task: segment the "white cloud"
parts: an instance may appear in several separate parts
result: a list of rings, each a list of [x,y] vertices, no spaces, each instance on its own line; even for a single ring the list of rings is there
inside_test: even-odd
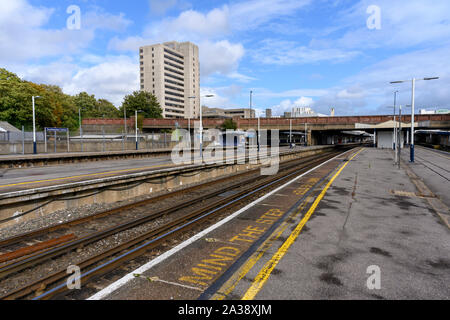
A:
[[[342,90],[337,93],[337,98],[344,99],[360,99],[364,97],[365,95],[365,91],[358,86],[356,87],[355,87],[344,89]]]
[[[124,96],[131,93],[139,88],[139,66],[135,59],[125,56],[118,56],[116,57],[107,57],[104,62],[88,68],[81,68],[77,70],[72,80],[62,86],[64,91],[70,94],[76,94],[82,91],[86,91],[99,97],[107,99],[117,106],[121,104]]]
[[[296,11],[308,5],[313,1],[309,0],[272,0],[269,2],[265,0],[253,0],[232,4],[229,9],[230,15],[230,24],[234,30],[239,30],[239,31],[255,29],[265,24],[273,19],[283,16],[289,16],[294,15]]]
[[[81,30],[68,30],[65,25],[60,29],[52,29],[46,28],[46,25],[54,13],[55,9],[31,6],[27,0],[16,0],[14,1],[0,1],[0,59],[5,65],[32,60],[36,61],[41,58],[58,57],[65,55],[74,55],[78,54],[90,44],[95,38],[95,31],[100,29],[118,31],[124,30],[131,22],[124,18],[123,14],[116,16],[97,10],[93,11],[89,11],[82,15]]]
[[[258,97],[269,98],[295,98],[303,96],[316,97],[324,96],[330,92],[326,89],[295,89],[278,92],[274,92],[264,88],[257,88],[253,91]]]
[[[416,88],[416,104],[418,108],[448,108],[450,103],[450,66],[444,58],[450,56],[450,45],[441,48],[415,51],[403,54],[396,55],[365,68],[355,75],[344,79],[339,86],[327,89],[328,93],[316,101],[316,107],[326,109],[335,105],[337,114],[347,115],[352,114],[368,114],[379,113],[390,114],[393,110],[388,108],[393,102],[393,91],[400,90],[398,104],[406,105],[411,103],[411,84],[407,83],[395,85],[390,85],[391,81],[412,79],[413,77],[420,78],[435,76],[439,76],[440,80],[428,81],[418,81]]]
[[[120,57],[111,61],[100,64],[90,68],[80,70],[75,76],[71,84],[63,89],[71,92],[88,91],[112,101],[115,105],[119,105],[125,95],[129,94],[133,91],[138,90],[139,84],[139,79],[136,70],[138,70],[138,64],[126,57]]]
[[[202,87],[200,93],[202,97],[201,100],[201,105],[213,108],[224,108],[232,106],[228,97],[225,97],[219,94],[218,90],[215,88]],[[209,98],[203,97],[207,95],[214,95],[214,97],[207,97]]]
[[[227,40],[215,41],[204,40],[197,43],[199,47],[201,68],[201,72],[202,76],[207,77],[215,74],[217,75],[228,76],[241,82],[248,82],[255,79],[237,72],[239,64],[245,53],[245,50],[242,44],[238,43],[231,43]],[[130,37],[123,40],[114,37],[109,44],[109,48],[115,50],[137,52],[140,46],[160,42],[155,40],[147,40],[141,37]],[[170,40],[167,38],[161,41]]]
[[[226,40],[215,42],[206,41],[199,44],[200,49],[201,71],[203,75],[208,76],[216,73],[221,75],[234,74],[236,75],[236,71],[245,52],[244,47],[240,44],[233,44]]]
[[[72,62],[72,59],[66,57],[50,63],[42,65],[43,64],[37,64],[19,65],[14,67],[14,69],[20,77],[32,82],[39,83],[57,85],[62,85],[71,82],[74,74],[77,69],[77,65]]]
[[[312,0],[278,0],[270,1],[270,11],[266,0],[251,0],[222,6],[211,10],[205,13],[193,10],[185,10],[177,16],[164,19],[147,25],[141,36],[134,36],[123,39],[115,37],[109,42],[109,49],[113,50],[137,52],[139,46],[168,41],[190,41],[199,44],[202,76],[207,77],[214,75],[226,76],[240,82],[248,82],[256,79],[238,71],[240,62],[246,53],[242,43],[233,43],[224,39],[235,31],[252,30],[276,18],[293,15],[295,11],[309,4]],[[173,3],[162,4],[158,1],[151,1],[151,6],[155,6],[163,10],[167,6],[173,5]]]
[[[227,76],[232,79],[234,79],[242,83],[246,83],[259,79],[242,74],[238,72],[233,72]]]
[[[90,11],[83,15],[82,16],[82,28],[92,29],[93,30],[99,29],[104,30],[110,30],[118,32],[124,31],[128,26],[132,24],[131,20],[125,18],[125,14],[121,13],[119,15],[115,15],[105,12],[101,10],[97,9],[96,11]]]
[[[357,56],[361,53],[357,51],[349,51],[331,48],[332,49],[316,49],[298,44],[297,42],[291,41],[285,41],[273,39],[266,39],[261,42],[257,49],[251,51],[252,58],[258,62],[266,64],[285,65],[314,63],[323,61],[340,62],[347,61]]]
[[[163,34],[167,34],[172,39],[185,39],[194,36],[194,40],[198,40],[204,37],[215,38],[226,35],[229,31],[228,7],[226,6],[220,9],[214,9],[205,14],[192,10],[183,11],[177,18],[167,18],[162,21],[151,25],[147,27],[144,34],[147,37],[159,39]]]
[[[163,15],[166,11],[172,8],[177,5],[177,0],[149,0],[150,6],[151,11],[159,15]]]
[[[380,0],[375,2],[371,0],[362,0],[346,11],[338,13],[336,19],[337,29],[342,28],[346,33],[338,39],[329,41],[325,40],[323,45],[332,46],[337,46],[341,48],[384,48],[388,47],[395,48],[408,48],[420,45],[449,43],[450,37],[450,20],[449,16],[450,8],[450,2],[447,0],[435,0],[431,1],[415,0],[402,1]],[[369,30],[366,26],[366,21],[369,16],[365,10],[374,3],[381,8],[381,30]]]
[[[155,41],[154,40],[148,39],[138,36],[131,36],[124,39],[121,39],[117,37],[113,37],[109,42],[108,46],[108,50],[113,50],[121,52],[137,52],[139,48],[140,47],[146,45],[151,44]]]
[[[139,66],[135,59],[125,56],[113,56],[101,57],[101,62],[97,56],[88,55],[83,58],[92,66],[86,67],[81,67],[68,57],[56,61],[49,64],[36,64],[24,66],[16,66],[17,74],[24,79],[38,83],[57,85],[61,87],[65,93],[73,95],[85,91],[91,94],[95,94],[97,98],[102,98],[110,101],[118,107],[122,103],[124,96],[129,94],[136,90],[139,90]]]
[[[276,105],[271,108],[273,112],[274,115],[283,115],[285,111],[286,112],[291,112],[293,108],[298,107],[311,107],[314,105],[314,101],[312,98],[308,97],[301,97],[294,101],[289,100],[291,99],[286,99],[282,101],[277,105]]]
[[[47,23],[54,11],[53,9],[31,6],[26,0],[19,0],[15,1],[0,1],[0,60],[4,63],[23,61],[30,59],[36,59],[49,56],[55,56],[63,54],[68,51],[76,52],[81,48],[86,46],[93,38],[93,34],[87,31],[75,32],[66,29],[56,30],[52,30],[44,29],[43,26]]]

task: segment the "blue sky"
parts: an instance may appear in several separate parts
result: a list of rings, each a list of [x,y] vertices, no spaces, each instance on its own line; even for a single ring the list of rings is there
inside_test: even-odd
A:
[[[432,76],[439,76],[441,80],[417,82],[417,108],[450,108],[450,1],[446,0],[360,0],[273,0],[223,1],[145,0],[117,1],[101,0],[1,0],[0,5],[0,65],[31,81],[60,85],[69,94],[86,91],[119,105],[125,95],[139,88],[138,46],[172,40],[195,42],[200,48],[202,94],[216,94],[202,103],[215,107],[249,107],[249,90],[254,90],[254,106],[259,109],[272,108],[275,114],[279,115],[295,106],[310,106],[318,112],[328,114],[333,106],[337,115],[389,114],[393,111],[386,107],[393,104],[393,91],[399,90],[399,104],[410,104],[411,90],[409,84],[390,86],[389,81]],[[72,31],[67,28],[67,7],[77,5],[81,11],[81,29]],[[367,10],[375,6],[379,11],[379,16],[373,16],[374,11]]]

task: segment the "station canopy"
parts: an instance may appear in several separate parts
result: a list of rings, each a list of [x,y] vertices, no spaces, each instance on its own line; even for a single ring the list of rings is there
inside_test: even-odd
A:
[[[394,129],[394,127],[399,127],[400,122],[391,120],[386,122],[378,124],[377,124],[355,123],[355,129]],[[401,124],[402,128],[411,128],[411,122],[407,122],[407,123],[402,122]],[[419,126],[419,122],[415,122],[415,127]]]

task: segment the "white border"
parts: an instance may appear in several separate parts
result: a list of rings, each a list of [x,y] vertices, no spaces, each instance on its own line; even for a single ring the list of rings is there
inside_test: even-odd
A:
[[[123,277],[89,298],[86,300],[101,300],[123,286],[131,280],[135,278],[134,274],[142,274],[158,264],[162,262],[184,248],[188,246],[206,235],[216,229],[238,216],[245,211],[291,184],[306,175],[328,163],[340,157],[353,150],[352,149],[331,159],[308,171],[274,190],[260,198],[249,204],[243,208],[213,225],[189,239],[168,251],[132,272]]]

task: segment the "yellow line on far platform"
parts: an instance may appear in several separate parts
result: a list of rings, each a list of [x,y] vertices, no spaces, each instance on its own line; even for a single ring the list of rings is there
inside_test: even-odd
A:
[[[295,241],[301,232],[303,228],[310,218],[325,195],[329,188],[336,179],[342,172],[349,162],[355,158],[358,154],[365,149],[361,149],[361,150],[352,156],[339,170],[331,179],[323,190],[314,202],[306,214],[289,237],[277,251],[272,257],[264,266],[254,280],[250,288],[246,292],[242,298],[242,300],[253,300],[260,291],[270,276],[272,272],[287,252],[291,246]]]
[[[12,187],[15,186],[40,183],[49,182],[59,181],[72,179],[86,177],[90,177],[103,175],[107,175],[126,172],[130,172],[161,167],[173,166],[173,164],[160,164],[162,165],[157,165],[137,168],[131,169],[125,169],[113,171],[96,173],[80,175],[67,177],[55,178],[56,179],[41,180],[25,182],[18,183],[5,185],[0,185],[0,188]]]

